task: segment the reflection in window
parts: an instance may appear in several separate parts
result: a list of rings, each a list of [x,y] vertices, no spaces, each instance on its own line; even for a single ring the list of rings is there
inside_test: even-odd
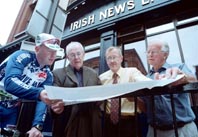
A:
[[[85,46],[85,53],[86,51],[84,59],[84,65],[90,67],[94,69],[98,72],[99,64],[99,58],[100,52],[99,47],[100,49],[100,43],[98,43],[94,44]]]
[[[198,65],[198,54],[197,56],[198,52],[198,42],[197,38],[198,34],[198,26],[196,25],[194,26],[193,26],[186,28],[180,29],[178,30],[180,39],[181,40],[181,44],[184,54],[184,58],[185,62],[187,65],[191,70],[191,71],[195,73],[195,69],[194,66],[197,65]]]
[[[99,57],[100,51],[101,50],[94,50],[96,51],[86,52],[84,59],[85,60],[91,59],[92,58]]]
[[[125,61],[127,61],[127,67],[136,67],[141,70],[142,73],[144,73],[148,72],[148,68],[145,52],[146,50],[145,41],[140,41],[136,42],[127,44],[124,45],[124,49]],[[130,62],[134,63],[135,62],[137,63],[135,64],[130,65]],[[128,55],[127,53],[129,52],[130,54]],[[139,59],[138,61],[134,59]]]
[[[191,18],[177,22],[177,25],[180,25],[190,23],[196,21],[198,21],[198,17],[194,17],[192,18]]]
[[[100,50],[94,50],[96,51],[86,52],[84,59],[84,65],[92,68],[98,71],[96,72],[99,73],[98,69],[99,67],[99,58]]]
[[[153,36],[152,37],[148,37],[148,44],[151,41],[159,40],[167,42],[169,44],[170,50],[169,56],[167,60],[168,63],[172,64],[176,63],[180,63],[182,62],[181,59],[180,52],[178,46],[178,44],[175,33],[174,31],[170,31],[172,32],[168,32]]]
[[[100,48],[100,43],[98,43],[94,44],[85,46],[85,51],[91,50],[95,49]]]
[[[173,23],[170,23],[162,25],[156,27],[150,28],[146,30],[146,34],[149,35],[156,33],[162,32],[166,30],[173,29],[174,28],[174,24]]]

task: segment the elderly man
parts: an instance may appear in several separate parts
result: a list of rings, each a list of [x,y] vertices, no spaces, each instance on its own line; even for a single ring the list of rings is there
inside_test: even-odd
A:
[[[185,76],[180,80],[175,83],[173,83],[173,85],[184,84],[190,82],[196,81],[195,77],[187,67],[186,65],[182,63],[176,64],[169,64],[165,61],[168,57],[169,53],[169,47],[167,43],[165,42],[158,41],[154,41],[149,44],[147,51],[147,59],[149,64],[152,65],[152,69],[150,71],[147,76],[150,78],[154,79],[154,77],[158,79],[160,79],[163,77],[169,78],[173,78],[177,76],[179,74],[184,74]],[[160,95],[154,97],[155,103],[155,124],[153,120],[153,119],[151,102],[148,96],[145,98],[147,109],[148,117],[149,128],[148,132],[147,137],[152,137],[154,136],[154,132],[153,128],[154,124],[157,130],[157,136],[160,137],[174,137],[175,135],[173,123],[170,95]],[[194,122],[195,116],[191,108],[189,97],[189,93],[182,93],[182,92],[179,94],[175,94],[173,95],[176,114],[176,118],[178,129],[178,131],[179,137],[198,137],[197,127],[196,126]]]
[[[54,123],[53,136],[54,137],[63,137],[61,136],[68,137],[100,137],[102,136],[101,125],[101,116],[99,106],[97,102],[79,104],[71,106],[65,107],[64,108],[61,104],[61,100],[51,107],[54,112],[61,115],[55,117]],[[70,42],[66,47],[66,55],[69,61],[69,65],[67,67],[59,69],[53,71],[54,77],[54,84],[55,86],[66,87],[71,87],[76,88],[80,87],[97,85],[101,85],[101,82],[98,76],[96,71],[88,67],[84,66],[83,65],[83,61],[85,53],[82,44],[78,42]]]
[[[135,113],[134,107],[134,103],[133,99],[126,98],[122,98],[121,101],[121,116],[119,119],[118,114],[118,100],[116,99],[107,100],[106,110],[107,114],[105,120],[105,137],[133,137],[135,132],[135,122],[134,111]],[[111,69],[107,71],[100,75],[100,77],[102,84],[109,84],[124,83],[141,81],[145,81],[150,80],[150,79],[143,75],[137,68],[133,67],[123,68],[121,65],[123,58],[122,53],[120,48],[116,47],[111,47],[106,50],[106,55],[105,53],[107,65]],[[142,109],[140,105],[138,105],[138,113],[141,113],[140,108]],[[139,136],[143,136],[141,135],[139,134]]]
[[[52,85],[53,81],[53,77],[51,72],[49,66],[52,65],[56,57],[56,53],[60,48],[60,40],[50,34],[42,33],[36,37],[35,42],[35,53],[32,52],[19,50],[10,55],[9,59],[6,63],[4,83],[4,87],[7,92],[11,94],[9,100],[0,100],[0,114],[1,118],[0,123],[1,128],[5,128],[7,124],[16,125],[20,104],[20,99],[36,100],[36,107],[31,129],[28,130],[29,137],[42,137],[42,133],[41,133],[43,125],[46,115],[47,105],[39,99],[44,99],[45,95],[44,85]]]

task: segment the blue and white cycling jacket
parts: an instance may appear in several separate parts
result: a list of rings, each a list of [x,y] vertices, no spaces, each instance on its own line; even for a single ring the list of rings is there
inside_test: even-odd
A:
[[[6,91],[15,96],[22,99],[33,100],[37,100],[37,105],[36,107],[34,120],[32,124],[33,126],[37,124],[41,124],[42,125],[45,119],[47,110],[47,105],[41,101],[39,99],[40,92],[44,89],[44,85],[52,85],[53,79],[52,73],[51,72],[49,66],[41,67],[40,66],[36,58],[36,57],[35,53],[31,53],[33,52],[19,50],[14,53],[10,56],[6,66],[5,72],[4,87]]]

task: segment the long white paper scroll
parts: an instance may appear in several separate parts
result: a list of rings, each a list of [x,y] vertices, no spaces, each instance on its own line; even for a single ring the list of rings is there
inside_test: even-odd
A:
[[[134,92],[141,89],[145,89],[146,88],[151,89],[154,87],[160,87],[165,86],[182,78],[183,76],[184,75],[180,75],[176,77],[178,78],[173,79],[155,80],[138,82],[119,84],[105,85],[95,86],[81,87],[71,88],[65,87],[45,86],[45,88],[47,92],[50,99],[53,100],[62,99],[65,103],[65,105],[69,105],[73,104],[89,102],[100,101],[115,97],[121,96],[126,94]]]

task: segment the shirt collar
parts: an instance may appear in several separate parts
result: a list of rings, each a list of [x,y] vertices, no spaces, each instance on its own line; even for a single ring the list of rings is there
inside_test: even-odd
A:
[[[150,71],[150,75],[155,74],[153,73],[159,72],[160,73],[164,71],[168,68],[169,68],[170,65],[169,64],[165,62],[161,68],[160,68],[156,71],[155,72],[153,66],[152,69]]]
[[[121,66],[118,71],[115,73],[119,75],[117,76],[120,77],[123,69]],[[110,74],[112,78],[113,75],[114,73],[112,70]]]
[[[83,71],[83,67],[82,67],[78,70],[73,67],[70,65],[69,65],[75,74],[76,73],[82,73]]]
[[[78,70],[74,68],[74,72],[77,73],[82,73],[83,70],[82,67]]]

